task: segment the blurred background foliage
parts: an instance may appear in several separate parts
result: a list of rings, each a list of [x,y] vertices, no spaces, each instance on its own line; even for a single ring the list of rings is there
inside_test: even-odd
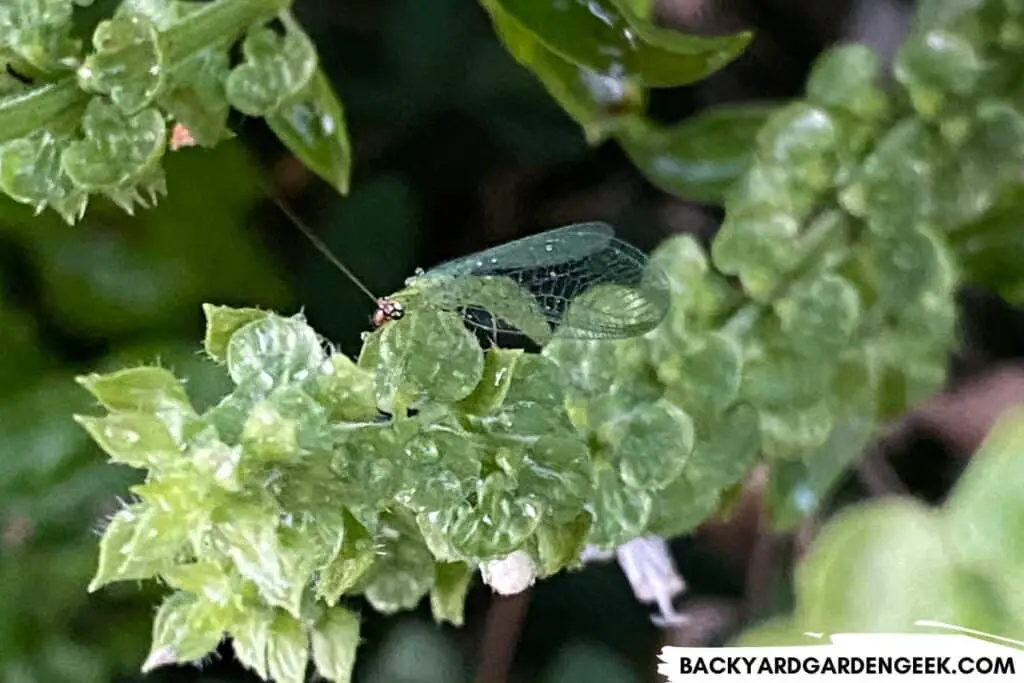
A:
[[[706,240],[715,232],[721,209],[670,197],[676,178],[640,143],[593,147],[536,78],[518,65],[498,40],[486,13],[475,0],[296,0],[295,13],[318,47],[323,66],[344,102],[355,155],[351,195],[343,199],[290,158],[261,123],[243,123],[240,138],[211,150],[186,149],[167,156],[168,195],[156,209],[129,216],[109,203],[95,201],[81,225],[67,226],[52,212],[35,217],[28,208],[0,199],[0,331],[0,454],[0,683],[99,683],[142,680],[135,672],[148,644],[156,588],[121,584],[89,596],[84,589],[96,566],[96,533],[135,474],[110,465],[69,415],[89,411],[92,401],[72,380],[81,373],[156,361],[187,379],[196,402],[213,401],[227,390],[222,370],[200,356],[201,302],[305,311],[312,326],[354,355],[373,305],[312,249],[264,196],[265,175],[376,293],[395,291],[415,268],[581,218],[608,220],[639,247],[651,248],[671,233],[690,232]],[[548,580],[535,588],[513,671],[517,680],[638,682],[654,680],[654,654],[664,642],[722,643],[754,619],[791,610],[795,603],[783,547],[800,546],[800,529],[788,536],[762,529],[756,476],[728,522],[710,524],[673,546],[701,632],[658,632],[614,564]],[[716,104],[776,102],[799,94],[815,55],[841,40],[866,40],[884,56],[893,53],[914,7],[901,0],[702,3],[666,0],[658,6],[662,22],[686,31],[720,34],[751,28],[757,37],[740,61],[696,85],[654,92],[650,112],[665,124],[698,126],[706,150],[657,148],[678,158],[708,153],[720,162],[703,169],[710,183],[734,173],[763,114],[750,108],[750,130],[717,127],[714,117],[678,124]],[[367,608],[356,680],[377,683],[454,683],[472,680],[489,592],[477,585],[469,597],[465,629],[435,628],[425,607],[403,617],[382,619]],[[835,504],[887,490],[872,462],[887,459],[909,492],[928,501],[943,500],[976,442],[943,432],[934,413],[922,412],[895,443],[882,443],[840,485]],[[954,361],[954,388],[1023,354],[1023,318],[1002,299],[968,288],[962,298],[964,349]],[[979,284],[1020,302],[1023,272],[1014,254],[1019,196],[983,217],[994,227],[981,231],[965,227],[958,247]],[[221,683],[254,680],[227,656],[198,669],[178,668],[146,676],[148,681]],[[902,542],[923,511],[904,509],[905,521],[861,542],[879,548]],[[822,571],[843,533],[834,531],[808,571]],[[966,405],[987,416],[993,390],[968,395]],[[748,637],[770,639],[774,622]],[[877,598],[866,583],[861,601]]]

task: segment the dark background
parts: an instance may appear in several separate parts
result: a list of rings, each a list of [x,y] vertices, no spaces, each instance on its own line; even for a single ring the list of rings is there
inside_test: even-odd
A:
[[[71,381],[75,374],[158,360],[186,377],[200,402],[215,400],[224,387],[222,374],[196,354],[202,334],[201,302],[272,307],[285,313],[303,309],[314,327],[354,356],[374,305],[323,258],[266,198],[263,182],[285,197],[378,296],[397,290],[413,270],[514,238],[578,220],[607,220],[629,240],[648,250],[669,234],[685,231],[712,238],[722,210],[683,202],[650,187],[614,144],[590,149],[578,128],[499,44],[483,11],[471,0],[296,0],[296,12],[318,46],[323,64],[344,102],[356,158],[351,195],[342,199],[287,155],[259,120],[240,123],[240,139],[212,151],[188,149],[168,155],[169,195],[157,209],[130,215],[97,201],[77,226],[0,201],[0,329],[4,329],[0,371],[0,683],[127,682],[145,656],[158,589],[120,584],[90,596],[84,591],[95,565],[96,534],[135,475],[107,465],[69,415],[92,410],[89,398]],[[772,535],[759,525],[761,484],[755,475],[735,517],[672,544],[690,588],[680,604],[694,614],[692,626],[673,632],[657,632],[614,562],[547,581],[533,589],[512,676],[521,681],[654,681],[654,654],[663,643],[719,643],[758,618],[787,607],[789,571],[814,524],[791,536]],[[710,35],[753,27],[757,40],[742,59],[698,85],[655,93],[651,111],[664,122],[679,121],[712,104],[798,97],[815,56],[841,40],[867,42],[888,57],[897,47],[914,7],[899,1],[731,0],[712,4],[667,0],[658,9],[665,24]],[[1022,396],[1023,373],[1013,364],[1024,348],[1021,315],[989,295],[964,292],[963,352],[953,361],[955,391],[911,416],[861,461],[836,500],[904,491],[939,502],[1005,397]],[[490,595],[477,584],[469,597],[465,629],[435,628],[427,611],[383,619],[361,604],[365,619],[357,680],[396,683],[458,683],[477,674]],[[147,676],[161,682],[250,680],[223,647],[221,660]],[[484,647],[510,647],[500,639]]]

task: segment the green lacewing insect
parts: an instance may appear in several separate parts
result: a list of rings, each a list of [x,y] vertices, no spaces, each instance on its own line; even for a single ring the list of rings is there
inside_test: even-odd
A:
[[[608,224],[592,222],[574,224],[529,236],[441,264],[408,280],[405,290],[379,300],[373,323],[380,325],[403,316],[408,306],[425,304],[460,313],[467,324],[491,334],[493,339],[503,334],[523,334],[542,345],[555,336],[582,339],[620,339],[643,335],[658,326],[668,312],[670,301],[669,281],[662,271],[650,264],[646,254],[615,236],[614,231]]]
[[[670,285],[663,271],[649,263],[647,256],[635,247],[616,237],[612,226],[596,222],[574,224],[533,235],[443,263],[425,272],[420,270],[406,281],[406,289],[386,297],[376,297],[283,202],[273,198],[282,210],[335,266],[377,305],[370,322],[375,329],[400,319],[417,306],[431,306],[460,313],[467,325],[492,335],[493,341],[503,334],[520,334],[543,346],[555,336],[579,339],[606,340],[638,337],[656,328],[666,316],[670,305]]]

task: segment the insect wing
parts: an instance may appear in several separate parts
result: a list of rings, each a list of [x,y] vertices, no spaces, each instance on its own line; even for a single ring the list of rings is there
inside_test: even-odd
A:
[[[556,329],[558,336],[588,339],[615,339],[642,335],[657,326],[669,309],[669,285],[664,273],[650,265],[644,253],[615,237],[612,227],[602,223],[584,223],[564,227],[522,239],[443,264],[422,275],[424,287],[434,292],[427,297],[436,305],[449,309],[459,308],[470,325],[492,328],[496,332],[520,330],[542,344],[549,335],[538,335],[536,319]],[[508,296],[494,297],[499,280],[513,285],[536,300],[536,306],[524,307],[520,297]],[[470,292],[493,292],[489,297],[471,296]],[[529,331],[519,322],[524,320],[531,322]]]

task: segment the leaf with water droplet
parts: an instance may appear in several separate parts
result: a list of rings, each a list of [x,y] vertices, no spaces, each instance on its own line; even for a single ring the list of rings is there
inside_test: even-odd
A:
[[[340,353],[334,353],[326,361],[310,381],[308,391],[327,412],[328,416],[333,420],[348,422],[364,421],[372,418],[377,413],[376,408],[373,381],[373,375],[357,365],[346,356]]]
[[[267,124],[293,154],[343,196],[348,194],[351,174],[352,154],[343,105],[322,69],[318,67],[307,88],[266,115]]]
[[[582,512],[567,523],[550,524],[542,523],[538,528],[536,533],[539,564],[539,577],[544,578],[567,568],[575,568],[581,564],[580,557],[586,545],[593,518],[589,512]]]
[[[589,543],[602,548],[610,548],[620,545],[641,535],[650,518],[652,507],[652,497],[647,491],[626,487],[617,474],[610,466],[598,467],[595,475],[594,522],[590,530]]]
[[[31,205],[38,212],[48,207],[56,210],[67,223],[72,224],[83,216],[88,202],[88,193],[73,182],[61,165],[62,156],[66,148],[74,139],[69,133],[42,130],[22,138],[10,141],[0,146],[0,189],[16,201]]]
[[[122,11],[97,26],[93,36],[94,51],[84,62],[77,72],[80,86],[85,90],[105,95],[126,115],[134,115],[150,105],[160,93],[165,84],[166,68],[161,37],[155,24],[145,15]]]
[[[87,107],[82,121],[83,139],[69,143],[62,155],[62,168],[75,184],[84,189],[105,194],[127,212],[133,213],[135,205],[151,206],[166,190],[163,172],[160,162],[166,150],[167,124],[161,113],[156,108],[145,108],[132,115],[125,115],[114,105],[99,97],[94,97]]]
[[[264,116],[276,110],[307,87],[317,70],[317,58],[315,48],[296,22],[284,15],[286,32],[283,36],[268,28],[261,26],[251,29],[243,44],[244,62],[232,70],[225,84],[227,97],[232,106],[250,116]]]
[[[264,391],[294,381],[303,381],[315,373],[326,359],[326,355],[315,332],[305,322],[301,314],[288,318],[270,314],[262,319],[249,323],[238,329],[232,334],[225,353],[229,374],[237,385],[248,384],[260,387]]]
[[[274,610],[263,608],[249,607],[238,615],[231,628],[231,635],[232,647],[236,657],[243,665],[265,680],[269,678],[269,674],[267,670],[267,651],[271,629],[274,619]]]
[[[142,469],[167,469],[180,460],[180,453],[176,441],[161,420],[150,414],[138,412],[120,412],[101,417],[75,416],[76,421],[84,427],[95,441],[110,457],[111,461]]]
[[[744,50],[751,37],[749,33],[720,37],[690,36],[658,27],[634,14],[627,5],[601,0],[588,0],[584,2],[534,2],[530,0],[484,0],[484,7],[490,11],[496,6],[530,32],[542,43],[566,59],[599,73],[623,74],[647,87],[666,87],[684,85],[701,79],[730,62]]]
[[[11,0],[4,3],[4,11],[0,12],[0,33],[3,37],[4,47],[12,51],[33,66],[45,72],[66,70],[68,61],[79,57],[80,43],[72,38],[74,3],[70,0]]]
[[[665,487],[681,473],[694,446],[694,423],[685,411],[665,400],[660,400],[632,413],[622,427],[621,436],[613,448],[613,454],[623,483],[634,489],[657,490]]]
[[[116,581],[151,578],[173,565],[174,556],[180,546],[172,542],[169,552],[161,554],[137,552],[137,537],[142,529],[144,534],[148,533],[146,513],[148,509],[145,505],[137,504],[121,509],[111,520],[104,531],[101,542],[97,572],[87,588],[92,593],[105,585]]]

